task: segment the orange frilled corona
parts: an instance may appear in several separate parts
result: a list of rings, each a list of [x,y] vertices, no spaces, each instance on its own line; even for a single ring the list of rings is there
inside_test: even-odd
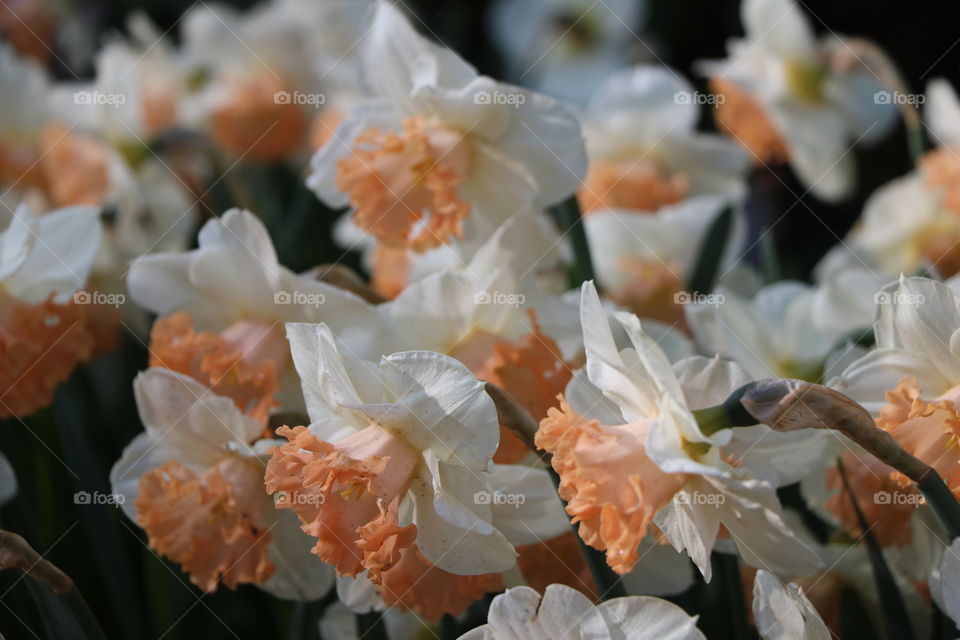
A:
[[[0,390],[0,417],[25,417],[52,403],[55,387],[67,379],[75,367],[89,357],[94,347],[94,338],[87,326],[84,307],[72,303],[58,304],[51,299],[39,304],[23,304],[0,291]]]

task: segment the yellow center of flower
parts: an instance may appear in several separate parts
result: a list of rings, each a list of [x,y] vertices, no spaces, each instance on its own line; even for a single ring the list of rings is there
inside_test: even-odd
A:
[[[791,59],[785,63],[785,75],[787,85],[795,95],[806,102],[818,104],[824,102],[824,87],[827,76],[827,69],[822,65],[801,60]]]

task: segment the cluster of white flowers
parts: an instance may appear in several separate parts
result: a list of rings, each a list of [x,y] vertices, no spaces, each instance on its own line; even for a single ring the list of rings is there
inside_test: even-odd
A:
[[[776,279],[746,258],[759,243],[746,207],[756,166],[788,164],[809,191],[826,202],[849,198],[857,181],[852,147],[883,138],[903,106],[875,49],[837,36],[817,38],[805,12],[789,0],[743,0],[744,38],[729,43],[729,59],[701,63],[709,95],[664,65],[624,65],[622,19],[596,25],[600,53],[581,58],[564,44],[530,80],[545,94],[496,81],[428,37],[404,9],[385,0],[342,2],[272,0],[244,14],[202,3],[182,17],[176,46],[141,14],[97,53],[92,82],[54,82],[43,67],[0,42],[0,418],[23,421],[52,404],[56,388],[88,359],[115,349],[124,329],[148,347],[150,364],[131,384],[144,431],[127,445],[108,478],[117,503],[158,555],[177,563],[202,592],[251,584],[280,599],[313,602],[337,590],[319,625],[325,638],[363,637],[358,621],[377,617],[396,640],[454,619],[463,639],[703,639],[699,617],[664,599],[716,580],[717,564],[729,560],[742,570],[757,632],[766,639],[831,638],[841,592],[852,589],[878,625],[885,615],[863,539],[877,543],[918,637],[929,631],[932,604],[960,623],[960,552],[910,479],[849,439],[817,427],[781,432],[765,424],[721,424],[704,417],[747,384],[774,377],[823,384],[861,404],[895,444],[931,468],[960,497],[960,103],[945,81],[933,81],[923,102],[936,145],[910,172],[870,196],[858,225],[816,266],[813,283]],[[368,279],[336,263],[298,273],[286,267],[282,239],[292,223],[257,176],[264,164],[295,169],[303,196],[343,214],[331,234],[348,249],[360,249]],[[500,43],[515,76],[543,46],[550,1],[500,2],[491,24],[525,34]],[[0,455],[0,504],[16,499],[24,463]],[[808,531],[800,512],[835,531],[829,541]],[[713,111],[719,133],[697,131],[705,110]],[[483,626],[465,626],[477,602],[486,606]],[[613,12],[638,21],[633,2]]]

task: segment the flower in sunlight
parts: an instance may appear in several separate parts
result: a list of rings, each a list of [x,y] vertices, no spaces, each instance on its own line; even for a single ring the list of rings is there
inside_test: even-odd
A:
[[[849,197],[855,185],[855,166],[852,146],[877,141],[890,130],[896,119],[896,108],[891,99],[878,99],[886,90],[875,70],[868,66],[845,39],[832,33],[818,39],[800,4],[787,0],[743,0],[740,13],[747,37],[730,41],[728,47],[729,59],[701,64],[718,99],[715,115],[719,127],[747,148],[757,164],[789,162],[804,185],[823,200],[836,201]]]
[[[874,327],[876,348],[852,363],[832,385],[870,410],[876,418],[877,426],[885,430],[907,451],[936,470],[955,494],[960,495],[960,479],[957,441],[960,416],[956,406],[960,384],[960,361],[950,348],[960,327],[960,298],[948,285],[925,278],[902,276],[900,280],[889,285],[879,294],[877,317]],[[893,474],[906,489],[913,485],[909,480],[898,473]]]
[[[699,357],[687,358],[672,367],[663,352],[642,330],[636,316],[622,312],[614,315],[629,337],[631,347],[618,351],[592,282],[584,285],[580,302],[587,365],[569,384],[559,409],[552,409],[537,433],[537,445],[553,454],[552,464],[560,477],[560,491],[585,543],[606,552],[607,562],[617,573],[624,574],[637,563],[639,543],[653,524],[677,550],[686,550],[708,581],[711,574],[709,557],[722,527],[749,565],[782,567],[804,574],[817,566],[817,558],[784,523],[775,488],[799,479],[818,463],[824,447],[821,436],[790,434],[792,440],[782,440],[763,426],[750,427],[758,431],[724,429],[708,435],[699,426],[691,410],[716,405],[749,379],[737,365]]]
[[[373,23],[361,43],[361,65],[371,98],[352,112],[333,135],[333,139],[314,156],[308,184],[331,207],[352,206],[355,224],[389,247],[407,247],[421,252],[469,235],[487,236],[507,216],[531,205],[548,206],[575,192],[587,164],[577,119],[557,101],[480,76],[453,52],[433,44],[419,35],[394,5],[378,1]]]
[[[893,279],[902,274],[930,273],[945,279],[957,275],[960,270],[960,193],[956,190],[960,173],[960,104],[952,87],[943,80],[934,80],[928,86],[925,105],[931,139],[936,147],[920,158],[916,169],[881,186],[868,199],[858,222],[841,244],[831,249],[818,267],[821,272],[839,270],[850,264],[866,264]]]
[[[382,358],[379,364],[362,361],[346,351],[325,325],[289,324],[289,338],[311,420],[310,426],[279,430],[290,442],[274,450],[265,481],[281,507],[292,509],[303,523],[303,530],[316,539],[314,553],[334,566],[340,576],[365,575],[388,606],[411,608],[432,619],[460,611],[483,594],[503,587],[500,573],[515,566],[517,554],[506,533],[513,518],[526,519],[530,530],[548,538],[557,535],[564,524],[550,518],[534,520],[521,508],[540,509],[535,498],[546,479],[544,472],[525,474],[509,487],[515,497],[510,519],[504,519],[504,504],[490,488],[498,473],[490,464],[500,436],[496,410],[482,386],[461,363],[442,354],[411,350]]]
[[[842,340],[859,330],[867,331],[873,320],[875,294],[887,283],[887,279],[862,268],[850,268],[830,276],[816,287],[794,281],[780,281],[761,288],[750,301],[722,287],[717,290],[719,304],[697,303],[685,306],[687,324],[702,352],[719,354],[740,364],[755,378],[782,377],[816,381],[828,376],[834,358],[840,359],[849,347]]]
[[[542,595],[528,587],[517,587],[509,589],[494,599],[490,606],[487,623],[461,636],[459,640],[480,640],[491,638],[502,640],[551,640],[562,637],[595,638],[605,640],[624,638],[639,640],[669,638],[679,640],[702,640],[706,637],[696,626],[696,617],[691,617],[681,608],[667,601],[652,597],[636,596],[613,598],[596,605],[578,591],[562,585],[555,584],[547,587]]]
[[[646,65],[620,71],[610,76],[602,88],[592,96],[583,118],[583,124],[589,160],[587,175],[578,193],[581,209],[586,213],[598,210],[632,210],[641,213],[655,213],[663,207],[693,196],[721,193],[736,195],[744,192],[743,175],[747,167],[747,156],[736,143],[715,134],[697,133],[696,128],[699,111],[694,87],[670,68]]]
[[[68,378],[75,366],[87,359],[93,347],[93,340],[86,323],[85,306],[76,302],[74,295],[86,281],[100,241],[100,230],[96,209],[89,207],[64,208],[38,217],[25,203],[17,208],[5,229],[0,234],[0,388],[0,417],[24,417],[50,404],[56,386]]]
[[[298,530],[296,519],[276,507],[263,488],[263,477],[269,455],[268,450],[279,441],[261,439],[262,423],[240,411],[231,399],[216,395],[197,381],[165,369],[152,368],[138,375],[133,386],[145,432],[136,437],[113,468],[110,477],[112,488],[123,511],[146,532],[150,548],[180,565],[199,589],[212,593],[221,582],[232,590],[242,584],[254,584],[283,599],[312,600],[323,596],[333,584],[333,571],[309,553],[309,538]]]
[[[667,324],[684,326],[684,304],[692,301],[686,288],[712,224],[731,202],[726,196],[706,195],[687,198],[681,202],[662,206],[655,215],[638,215],[637,211],[626,209],[597,210],[585,218],[584,225],[599,284],[611,300],[643,318],[653,319]],[[739,213],[735,213],[733,229],[721,261],[721,279],[736,279],[743,270],[735,266],[744,242],[746,229]]]
[[[199,248],[182,254],[162,253],[143,256],[131,265],[127,283],[133,298],[145,308],[163,316],[178,313],[175,317],[163,319],[154,330],[153,337],[159,340],[151,355],[154,364],[184,372],[236,399],[241,405],[253,400],[264,409],[272,404],[269,398],[275,376],[281,383],[280,395],[292,403],[299,394],[283,331],[285,321],[324,321],[337,329],[362,331],[378,322],[374,309],[355,294],[292,272],[280,265],[267,229],[252,213],[236,209],[207,222],[199,233]]]

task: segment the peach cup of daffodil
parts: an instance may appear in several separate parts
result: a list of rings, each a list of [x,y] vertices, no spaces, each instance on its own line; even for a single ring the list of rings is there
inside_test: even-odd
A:
[[[52,403],[55,386],[67,379],[76,365],[88,358],[93,348],[94,339],[88,328],[85,306],[77,303],[73,296],[87,280],[100,242],[101,234],[97,209],[90,207],[74,207],[61,209],[38,216],[24,203],[15,210],[8,226],[0,233],[0,390],[0,417],[24,417]]]
[[[284,428],[279,432],[290,441],[275,449],[267,470],[266,485],[281,505],[299,516],[304,531],[317,540],[313,553],[334,566],[340,576],[366,575],[388,604],[419,610],[432,618],[459,611],[486,592],[502,589],[501,573],[515,566],[517,553],[504,530],[521,528],[520,522],[498,521],[498,505],[481,497],[492,491],[492,458],[501,438],[496,408],[480,383],[463,364],[448,356],[426,351],[406,351],[383,357],[376,363],[363,361],[350,353],[346,345],[336,340],[327,325],[288,324],[288,335],[311,421],[309,427]],[[541,517],[544,538],[559,535],[557,520]],[[541,489],[512,484],[515,491],[530,498]],[[542,488],[546,475],[533,470],[529,480]],[[538,518],[529,518],[526,523],[536,531]]]
[[[851,364],[831,385],[851,397],[874,414],[878,427],[887,431],[907,451],[935,469],[955,494],[960,496],[960,455],[956,446],[960,419],[957,403],[960,398],[960,356],[957,351],[960,332],[960,296],[947,284],[925,278],[901,276],[900,280],[885,287],[878,295],[877,315],[874,327],[877,347]],[[899,473],[893,473],[904,487],[913,487],[912,483]]]
[[[876,72],[865,65],[849,43],[834,34],[818,38],[800,4],[787,0],[745,0],[741,5],[741,17],[746,33],[744,38],[731,40],[728,46],[729,56],[726,60],[704,63],[702,67],[717,95],[716,119],[720,129],[728,133],[747,149],[757,163],[789,162],[806,188],[823,200],[836,201],[849,197],[855,186],[856,169],[852,148],[857,144],[877,141],[890,130],[896,119],[896,110],[888,92],[886,101],[878,97],[885,89]]]
[[[685,549],[709,581],[710,557],[722,524],[748,565],[778,567],[802,574],[816,567],[819,560],[785,525],[775,487],[795,481],[817,464],[822,445],[782,441],[765,426],[704,433],[691,410],[718,404],[749,378],[736,364],[696,357],[688,358],[671,366],[663,351],[641,330],[639,320],[630,313],[617,313],[614,317],[627,333],[631,346],[618,351],[592,281],[582,288],[581,311],[587,365],[570,381],[560,406],[541,422],[536,438],[538,446],[553,454],[552,465],[560,476],[560,493],[585,542],[606,552],[608,564],[619,573],[626,573],[637,563],[639,543],[653,524],[678,551]]]
[[[134,383],[135,398],[145,430],[130,443],[110,473],[111,486],[126,515],[144,529],[151,549],[179,564],[197,587],[209,593],[216,590],[220,582],[232,589],[242,584],[254,584],[282,599],[313,600],[323,596],[333,584],[333,570],[310,554],[310,539],[297,529],[297,521],[286,511],[276,509],[262,481],[270,449],[280,441],[261,438],[262,422],[241,412],[231,399],[215,394],[194,379],[166,369],[152,368],[140,373]]]
[[[308,184],[330,207],[352,206],[354,223],[386,246],[424,251],[465,236],[487,237],[508,215],[533,205],[544,207],[573,194],[585,173],[586,157],[577,119],[556,100],[483,77],[453,52],[432,43],[417,33],[395,5],[378,1],[372,24],[360,43],[360,68],[371,97],[359,105],[334,132],[331,140],[313,156]]]

